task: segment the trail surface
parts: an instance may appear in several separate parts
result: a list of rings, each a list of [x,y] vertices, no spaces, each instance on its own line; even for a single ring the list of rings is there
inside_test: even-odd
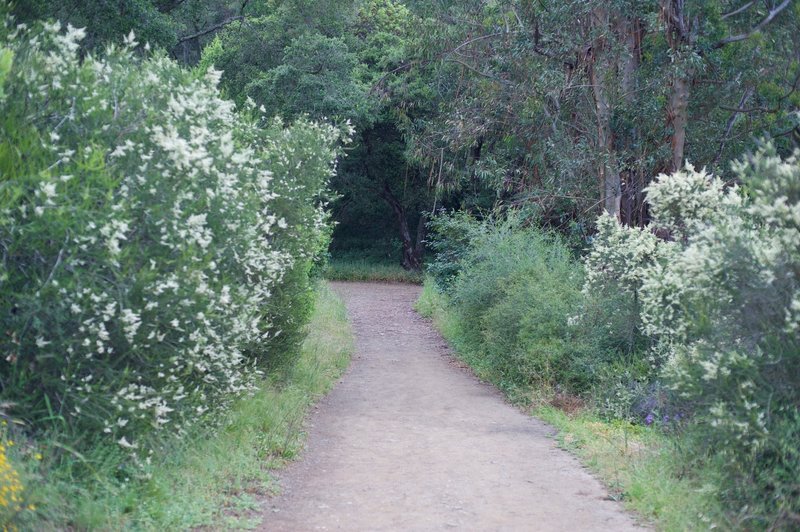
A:
[[[335,530],[362,531],[493,530],[617,531],[638,529],[633,519],[608,497],[604,488],[572,456],[553,445],[550,428],[506,403],[496,389],[477,380],[450,356],[444,340],[411,308],[420,291],[416,286],[363,283],[332,283],[333,288],[344,298],[356,337],[356,352],[349,370],[310,418],[308,444],[303,457],[279,475],[283,493],[266,502],[263,530],[278,531]]]

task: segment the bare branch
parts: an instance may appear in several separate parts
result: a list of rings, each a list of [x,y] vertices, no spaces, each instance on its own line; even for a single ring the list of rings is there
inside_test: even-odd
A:
[[[712,164],[716,165],[720,160],[727,142],[728,141],[737,117],[742,111],[742,107],[744,106],[755,91],[754,86],[748,86],[742,96],[737,107],[728,120],[726,125],[726,129],[720,142],[720,145]]]
[[[724,20],[739,14],[745,11],[751,7],[756,3],[755,0],[752,0],[739,8],[731,12],[722,15],[720,19]]]
[[[445,61],[449,61],[454,62],[461,65],[474,73],[492,80],[505,85],[507,81],[501,79],[491,74],[483,72],[465,62],[458,59],[452,58],[445,58]]]
[[[375,90],[382,85],[385,80],[391,75],[398,72],[409,69],[416,65],[425,65],[431,61],[422,61],[412,60],[412,61],[405,63],[382,75],[373,85],[370,90],[370,94],[374,93]]]
[[[193,34],[182,37],[178,40],[178,44],[197,38],[216,31],[234,22],[244,20],[244,16],[236,16],[227,19],[217,24],[203,30],[197,32]]]
[[[728,37],[719,41],[712,46],[713,49],[717,49],[732,43],[746,40],[769,24],[773,19],[792,3],[792,0],[784,0],[781,4],[771,10],[765,18],[748,32]]]
[[[507,34],[503,31],[494,33],[483,35],[469,39],[460,44],[453,49],[436,54],[435,60],[447,60],[448,55],[456,53],[461,49],[475,42]],[[370,91],[372,93],[392,74],[405,70],[407,70],[416,65],[425,65],[433,60],[414,60],[397,67],[381,76],[381,78],[374,83]],[[492,79],[500,80],[491,76],[476,70],[472,67],[455,58],[451,60],[460,64],[477,73]]]
[[[482,40],[488,39],[508,33],[507,31],[501,31],[495,33],[484,35],[479,36],[468,40],[462,43],[450,51],[449,53],[454,53],[464,47],[477,41]]]
[[[776,113],[784,109],[780,106],[772,108],[763,107],[743,108],[743,103],[740,103],[737,109],[725,106],[718,106],[722,109],[732,111],[736,113]],[[800,72],[798,72],[791,87],[786,94],[782,95],[778,100],[780,102],[784,101],[796,91],[800,82]]]

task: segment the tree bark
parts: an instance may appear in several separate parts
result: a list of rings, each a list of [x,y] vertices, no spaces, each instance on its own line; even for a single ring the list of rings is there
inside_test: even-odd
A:
[[[646,177],[641,165],[642,156],[640,145],[641,131],[634,121],[629,132],[628,144],[624,146],[625,168],[620,174],[621,197],[620,220],[624,225],[643,226],[646,222],[646,207],[642,190],[646,185]],[[629,114],[636,111],[638,90],[637,75],[641,62],[641,45],[643,38],[644,26],[641,20],[635,17],[620,13],[617,22],[617,33],[624,46],[624,51],[621,58],[621,97]]]
[[[636,74],[640,66],[641,54],[642,26],[639,20],[623,16],[620,21],[619,30],[625,45],[625,54],[623,58],[621,87],[622,91],[622,97],[627,105],[633,105],[636,97]]]
[[[424,250],[426,230],[427,218],[424,213],[420,213],[417,226],[416,243],[415,242],[414,254],[421,267],[422,259],[424,254]]]
[[[420,235],[420,231],[424,231],[424,222],[421,218],[420,222],[422,229],[418,226],[417,233],[417,243],[412,239],[409,227],[407,214],[406,210],[390,189],[388,183],[384,183],[381,195],[391,207],[395,215],[401,239],[403,251],[403,255],[401,264],[404,269],[412,271],[421,271],[421,264],[423,247]]]
[[[685,65],[678,65],[673,74],[667,108],[667,124],[672,128],[671,139],[671,158],[669,170],[674,172],[680,169],[684,164],[691,82],[693,78],[693,70]],[[691,22],[687,17],[684,6],[685,0],[661,0],[662,17],[665,23],[667,41],[678,58],[688,50],[693,51],[697,21]]]
[[[621,190],[620,174],[616,165],[611,124],[611,106],[609,100],[608,78],[609,74],[609,65],[606,33],[610,32],[609,15],[606,8],[597,8],[593,11],[592,20],[593,30],[601,35],[593,41],[588,64],[589,68],[590,82],[592,86],[597,124],[597,144],[601,158],[598,164],[598,172],[601,202],[606,212],[619,219],[620,212]]]
[[[685,149],[687,125],[688,123],[688,109],[690,94],[690,80],[688,76],[676,74],[672,82],[668,112],[668,121],[672,127],[671,146],[672,157],[670,170],[673,172],[678,170],[683,166]]]

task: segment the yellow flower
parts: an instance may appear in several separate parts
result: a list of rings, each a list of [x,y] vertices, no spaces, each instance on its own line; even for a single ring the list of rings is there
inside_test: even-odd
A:
[[[4,508],[14,512],[19,511],[23,509],[21,495],[24,489],[17,472],[9,461],[5,451],[14,443],[9,441],[5,443],[0,443],[0,508]]]

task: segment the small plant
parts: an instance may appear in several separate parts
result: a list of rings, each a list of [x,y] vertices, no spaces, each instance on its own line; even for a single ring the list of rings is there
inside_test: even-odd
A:
[[[35,505],[26,502],[25,489],[20,474],[12,461],[11,451],[16,445],[14,440],[9,437],[6,421],[2,421],[0,429],[0,530],[7,531],[18,531],[18,525],[23,514],[32,512],[36,510]],[[36,458],[40,460],[41,456],[37,454]]]
[[[0,511],[2,511],[2,520],[0,523],[6,529],[9,523],[13,521],[15,515],[24,509],[23,500],[23,487],[19,475],[10,462],[7,452],[8,447],[13,446],[15,442],[4,438],[0,443]]]

